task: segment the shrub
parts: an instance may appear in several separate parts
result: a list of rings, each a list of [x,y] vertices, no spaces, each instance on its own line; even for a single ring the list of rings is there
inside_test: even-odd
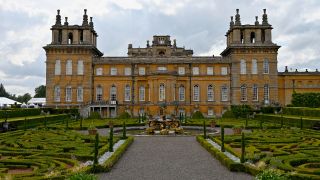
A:
[[[281,107],[265,106],[267,107],[261,107],[261,111],[262,113],[266,113],[273,114],[276,110],[278,113],[281,109]]]
[[[292,95],[292,105],[296,107],[320,107],[320,93],[297,93],[295,91]]]
[[[298,107],[285,107],[287,108],[283,108],[283,113],[289,115],[308,116],[315,117],[320,117],[320,108],[314,108]]]
[[[89,115],[89,119],[101,119],[101,116],[99,112],[91,112],[90,117]]]
[[[233,114],[236,118],[242,117],[243,118],[247,118],[247,115],[252,113],[252,108],[248,105],[232,105],[231,108],[231,110]]]
[[[266,169],[256,176],[256,179],[259,180],[287,180],[288,178],[281,174],[281,172],[277,170],[271,169]]]
[[[124,112],[120,114],[118,118],[121,119],[126,119],[131,118],[131,116],[128,112]]]
[[[68,178],[66,179],[69,180],[97,180],[97,178],[94,174],[78,173],[76,174],[75,174],[71,176]]]
[[[7,117],[8,118],[18,117],[33,116],[40,115],[41,111],[41,109],[9,109],[7,110],[0,110],[0,119],[2,119],[3,117],[3,119]]]
[[[235,118],[235,117],[232,111],[231,110],[227,110],[227,111],[223,113],[222,117],[225,118]]]
[[[193,119],[203,119],[204,118],[203,114],[199,111],[197,111],[193,113],[192,116]]]

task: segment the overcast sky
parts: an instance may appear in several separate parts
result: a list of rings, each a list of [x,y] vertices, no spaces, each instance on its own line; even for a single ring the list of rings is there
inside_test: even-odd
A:
[[[257,15],[261,23],[262,9],[266,8],[269,20],[273,27],[273,42],[281,46],[278,57],[278,70],[283,71],[286,65],[293,69],[303,69],[308,68],[312,70],[320,69],[320,60],[319,56],[320,48],[320,0],[292,0],[288,1],[272,0],[190,0],[109,0],[105,1],[97,0],[40,0],[0,0],[0,83],[3,83],[7,91],[15,94],[34,93],[34,88],[45,83],[45,51],[41,48],[52,41],[50,28],[55,22],[56,9],[61,9],[62,23],[67,15],[70,24],[82,24],[83,9],[88,9],[88,15],[93,17],[94,25],[98,35],[98,48],[107,56],[126,56],[128,43],[132,43],[134,47],[145,47],[147,39],[151,40],[153,35],[171,35],[172,39],[177,39],[177,45],[193,49],[195,55],[219,55],[225,47],[225,34],[229,27],[230,16],[235,15],[235,9],[240,8],[241,24],[253,24]]]

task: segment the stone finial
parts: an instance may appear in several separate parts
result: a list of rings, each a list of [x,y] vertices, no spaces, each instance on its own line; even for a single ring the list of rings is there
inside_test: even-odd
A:
[[[264,11],[262,18],[262,25],[269,25],[268,20],[267,14],[266,13],[266,9],[263,9],[263,13]]]
[[[297,68],[296,70],[295,68],[295,72],[298,72]]]
[[[256,26],[259,25],[258,16],[255,16],[255,24]]]
[[[93,17],[90,17],[90,24],[89,22],[90,27],[92,27],[93,29],[94,25],[92,19],[93,21]]]
[[[317,68],[315,72],[318,72],[318,70]]]
[[[68,17],[65,17],[65,20],[64,25],[68,26]]]
[[[308,69],[306,69],[305,72],[308,72]]]
[[[240,17],[239,10],[240,9],[236,9],[235,21],[235,25],[241,25]]]
[[[83,21],[82,25],[85,26],[89,25],[88,24],[88,20],[87,9],[84,9]]]
[[[128,49],[131,49],[132,48],[132,44],[128,44]]]
[[[57,12],[55,25],[61,25],[61,20],[60,11],[58,8]]]
[[[285,66],[285,72],[288,72],[288,66]]]
[[[149,48],[150,47],[149,40],[147,40],[147,42],[146,47]]]
[[[176,43],[176,39],[172,40],[174,41],[173,46],[175,49],[177,47]]]
[[[232,28],[234,25],[233,16],[231,16],[230,24],[230,28]]]

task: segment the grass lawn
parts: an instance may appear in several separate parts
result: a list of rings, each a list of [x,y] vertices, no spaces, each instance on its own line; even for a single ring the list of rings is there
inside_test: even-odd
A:
[[[33,129],[24,131],[20,130],[1,134],[0,143],[0,180],[6,176],[11,176],[15,179],[40,179],[46,177],[48,178],[56,176],[65,175],[79,168],[79,165],[83,162],[93,159],[94,141],[95,143],[94,136],[84,135],[74,131],[39,129]],[[108,150],[108,146],[107,137],[101,135],[99,146],[99,154],[101,154]],[[113,142],[117,142],[120,138],[116,137]]]
[[[246,159],[250,162],[261,168],[271,167],[279,169],[290,175],[296,176],[302,179],[309,178],[320,179],[320,132],[312,130],[301,130],[297,128],[293,128],[291,129],[277,129],[257,130],[253,130],[253,133],[245,133],[246,141]],[[241,151],[241,135],[230,135],[225,137],[225,146],[228,151],[237,156],[240,157]],[[221,143],[221,139],[218,137],[211,137],[215,142]]]
[[[46,116],[42,115],[35,115],[37,116],[33,116],[19,117],[9,118],[8,117],[7,122],[18,121],[24,121],[26,117],[27,121],[28,119],[43,118]],[[60,114],[53,114],[51,115],[46,115],[47,118],[60,116]],[[4,122],[5,120],[6,119],[1,119],[0,122]]]

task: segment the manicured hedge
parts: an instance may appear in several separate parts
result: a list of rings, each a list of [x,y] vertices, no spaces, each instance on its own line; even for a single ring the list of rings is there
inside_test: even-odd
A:
[[[320,108],[314,108],[298,107],[285,107],[287,108],[283,108],[283,114],[291,115],[306,116],[316,117],[320,117]]]
[[[18,117],[33,116],[40,115],[41,111],[41,109],[8,109],[6,110],[0,110],[0,119],[5,119],[6,117],[9,118]]]
[[[196,138],[199,143],[213,156],[218,160],[231,171],[246,172],[250,174],[255,175],[259,173],[260,171],[252,166],[234,162],[229,158],[222,152],[219,150],[215,148],[202,137],[204,136],[197,136]]]
[[[74,115],[79,113],[79,109],[75,108],[69,109],[64,109],[48,108],[43,108],[41,109],[45,112],[49,112],[51,114],[74,114]]]
[[[301,127],[301,118],[299,117],[290,117],[277,115],[265,114],[258,114],[254,117],[259,120],[263,122],[267,122],[272,123],[279,124],[280,127],[281,125],[281,120],[283,123],[283,125],[293,127]],[[312,128],[315,124],[320,122],[320,117],[319,120],[315,119],[310,119],[302,118],[302,122],[303,128]]]
[[[295,91],[292,95],[292,106],[299,107],[320,107],[320,93],[295,93]]]

